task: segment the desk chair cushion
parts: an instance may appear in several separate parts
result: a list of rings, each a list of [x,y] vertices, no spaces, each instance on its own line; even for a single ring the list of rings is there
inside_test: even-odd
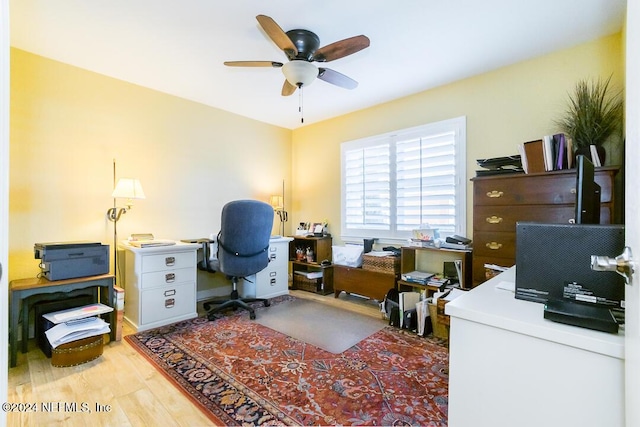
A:
[[[221,218],[221,228],[218,238],[218,251],[219,271],[228,276],[245,277],[256,273],[264,269],[268,264],[268,250],[274,215],[273,209],[269,204],[255,200],[239,200],[227,203],[223,208]]]

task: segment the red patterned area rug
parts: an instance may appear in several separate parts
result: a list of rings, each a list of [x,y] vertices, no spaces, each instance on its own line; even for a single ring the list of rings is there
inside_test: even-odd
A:
[[[268,328],[250,320],[246,312],[240,311],[213,321],[203,317],[128,336],[124,338],[207,414],[213,423],[221,425],[321,425],[446,426],[448,397],[448,349],[440,342],[391,327],[385,327],[342,353],[334,354]]]

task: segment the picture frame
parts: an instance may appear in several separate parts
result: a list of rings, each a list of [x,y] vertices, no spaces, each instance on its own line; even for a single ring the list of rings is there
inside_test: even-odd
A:
[[[314,236],[321,236],[323,235],[324,225],[321,223],[317,222],[312,224],[309,230],[310,233],[313,233]]]

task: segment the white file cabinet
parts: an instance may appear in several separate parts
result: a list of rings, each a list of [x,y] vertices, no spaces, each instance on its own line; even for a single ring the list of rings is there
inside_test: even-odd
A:
[[[239,290],[242,297],[247,298],[271,298],[289,293],[288,284],[289,242],[293,240],[292,238],[282,237],[281,238],[271,239],[268,251],[269,255],[269,263],[267,267],[253,276],[249,276],[247,280],[243,280],[239,286]]]
[[[191,244],[178,242],[174,245],[142,248],[137,248],[125,243],[119,245],[124,249],[125,293],[124,317],[137,331],[141,331],[197,317],[196,298],[196,269],[198,244]]]

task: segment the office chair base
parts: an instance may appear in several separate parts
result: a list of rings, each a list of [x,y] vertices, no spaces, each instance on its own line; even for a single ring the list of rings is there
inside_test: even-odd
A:
[[[248,304],[254,302],[262,302],[265,307],[269,307],[271,302],[267,299],[255,298],[240,298],[238,294],[237,290],[232,291],[230,299],[224,300],[218,300],[208,301],[203,304],[204,309],[207,310],[207,316],[209,320],[216,320],[215,314],[227,309],[231,309],[236,310],[241,308],[249,312],[250,319],[254,321],[256,317],[255,310]]]

